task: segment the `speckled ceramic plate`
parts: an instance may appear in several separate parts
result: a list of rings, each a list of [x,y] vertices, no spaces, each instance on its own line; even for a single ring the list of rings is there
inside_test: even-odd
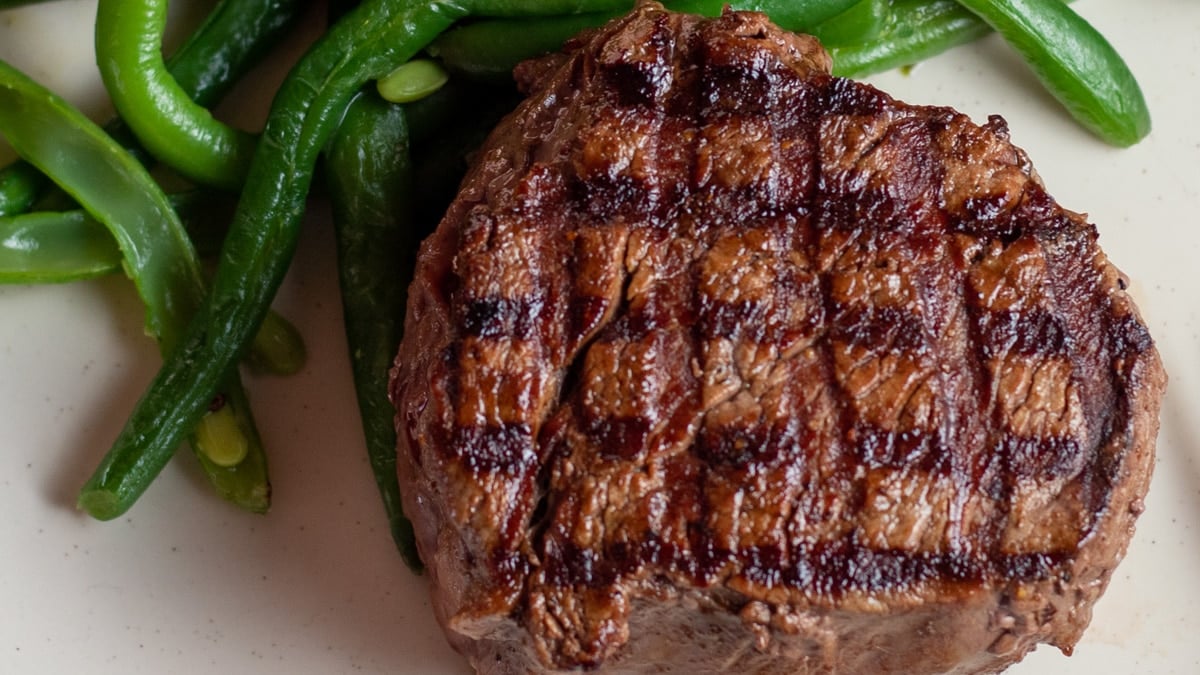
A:
[[[466,674],[470,669],[445,644],[432,618],[422,580],[408,573],[394,552],[362,447],[341,331],[329,226],[315,213],[276,306],[303,328],[312,358],[295,378],[255,378],[249,382],[262,430],[272,452],[275,507],[266,518],[241,513],[212,497],[189,461],[174,461],[127,517],[108,523],[93,522],[73,509],[74,497],[158,364],[156,349],[141,331],[141,311],[124,278],[57,286],[0,288],[0,673],[239,673],[300,675],[339,673]],[[1044,647],[1010,672],[1020,674],[1200,674],[1200,425],[1200,285],[1200,123],[1200,3],[1193,0],[1079,0],[1074,6],[1112,40],[1138,75],[1154,114],[1155,132],[1131,150],[1111,149],[1078,129],[995,37],[947,54],[912,71],[873,78],[878,85],[909,102],[953,105],[981,121],[994,112],[1007,117],[1016,143],[1026,148],[1051,191],[1064,206],[1090,214],[1108,254],[1127,274],[1171,375],[1152,490],[1132,548],[1096,610],[1093,624],[1071,658]],[[98,115],[106,112],[89,51],[94,5],[87,0],[65,0],[43,6],[0,12],[0,55]],[[254,118],[268,87],[241,90]]]

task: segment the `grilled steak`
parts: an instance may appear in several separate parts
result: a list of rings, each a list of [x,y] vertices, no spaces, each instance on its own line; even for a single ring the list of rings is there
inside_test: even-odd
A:
[[[675,14],[644,2],[630,15],[573,42],[565,52],[518,69],[530,97],[494,131],[437,231],[422,248],[392,385],[399,435],[399,471],[431,583],[435,611],[450,641],[484,674],[594,669],[625,673],[995,673],[1044,641],[1070,652],[1127,544],[1149,482],[1164,375],[1150,336],[1085,218],[1054,203],[997,116],[980,127],[949,108],[907,105],[863,84],[829,76],[829,58],[813,39],[780,31],[759,14],[730,12],[715,20]]]

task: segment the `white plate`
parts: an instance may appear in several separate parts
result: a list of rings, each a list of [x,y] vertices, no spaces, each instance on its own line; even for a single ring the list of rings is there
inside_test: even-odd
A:
[[[62,287],[0,287],[0,594],[0,673],[348,673],[465,674],[469,669],[445,644],[432,619],[422,581],[407,572],[394,553],[361,444],[340,323],[328,226],[317,216],[304,236],[297,261],[275,305],[303,328],[312,356],[304,372],[294,378],[256,378],[249,383],[264,436],[273,452],[274,509],[266,518],[241,513],[212,497],[189,461],[174,461],[129,515],[111,523],[96,523],[73,510],[75,493],[106,448],[159,361],[151,343],[141,335],[141,311],[125,280],[114,278]],[[1133,545],[1096,610],[1093,624],[1071,659],[1043,647],[1010,673],[1153,674],[1200,673],[1200,444],[1193,405],[1200,405],[1200,281],[1200,124],[1200,4],[1192,0],[1081,0],[1074,5],[1113,41],[1139,77],[1154,115],[1155,131],[1132,150],[1113,150],[1082,132],[1060,112],[997,38],[956,50],[912,71],[873,78],[876,83],[907,101],[952,105],[980,120],[1001,112],[1057,199],[1068,208],[1089,212],[1109,256],[1127,272],[1171,375],[1153,487]],[[0,55],[102,116],[105,108],[90,61],[92,6],[85,0],[0,12]]]

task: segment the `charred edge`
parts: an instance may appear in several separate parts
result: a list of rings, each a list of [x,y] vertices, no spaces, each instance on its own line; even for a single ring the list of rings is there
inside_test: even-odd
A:
[[[1114,346],[1111,371],[1119,408],[1104,430],[1104,441],[1120,436],[1119,447],[1126,448],[1126,452],[1119,454],[1105,454],[1097,458],[1097,465],[1108,486],[1108,493],[1121,479],[1121,475],[1128,470],[1126,460],[1133,447],[1135,436],[1133,421],[1135,412],[1132,408],[1142,378],[1147,372],[1147,353],[1153,349],[1153,342],[1146,327],[1134,316],[1125,313],[1113,321],[1108,336]]]

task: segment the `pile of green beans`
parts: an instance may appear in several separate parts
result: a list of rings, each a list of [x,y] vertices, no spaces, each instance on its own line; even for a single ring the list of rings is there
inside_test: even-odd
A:
[[[300,0],[224,0],[175,56],[161,56],[166,0],[98,0],[96,61],[121,118],[102,131],[16,70],[0,63],[0,129],[24,160],[0,170],[0,233],[10,245],[0,249],[0,283],[66,282],[124,269],[147,305],[147,330],[158,338],[165,362],[79,498],[79,506],[97,519],[113,519],[128,510],[187,437],[221,493],[250,510],[265,510],[269,493],[266,463],[237,374],[237,363],[246,356],[273,372],[296,371],[304,359],[298,336],[268,309],[291,260],[319,160],[324,159],[324,179],[333,208],[345,322],[368,455],[399,550],[414,568],[420,564],[403,511],[395,471],[393,412],[387,400],[387,371],[402,335],[406,280],[419,242],[437,217],[465,168],[465,157],[512,101],[511,68],[524,59],[555,50],[570,36],[629,10],[632,0],[371,0],[336,4],[330,28],[298,62],[278,92],[260,136],[233,129],[214,118],[208,109],[298,14]],[[995,30],[1026,58],[1048,89],[1089,129],[1113,145],[1130,146],[1150,132],[1149,114],[1134,77],[1110,44],[1061,0],[666,0],[671,9],[715,16],[726,7],[763,11],[784,28],[816,34],[833,54],[835,75],[856,76],[911,64]],[[163,163],[195,184],[198,190],[168,198],[137,161]],[[223,234],[216,271],[206,292],[194,244],[208,251]],[[30,212],[54,183],[75,203],[72,208]],[[239,195],[232,214],[214,216],[211,188]],[[0,11],[24,0],[0,0]]]

